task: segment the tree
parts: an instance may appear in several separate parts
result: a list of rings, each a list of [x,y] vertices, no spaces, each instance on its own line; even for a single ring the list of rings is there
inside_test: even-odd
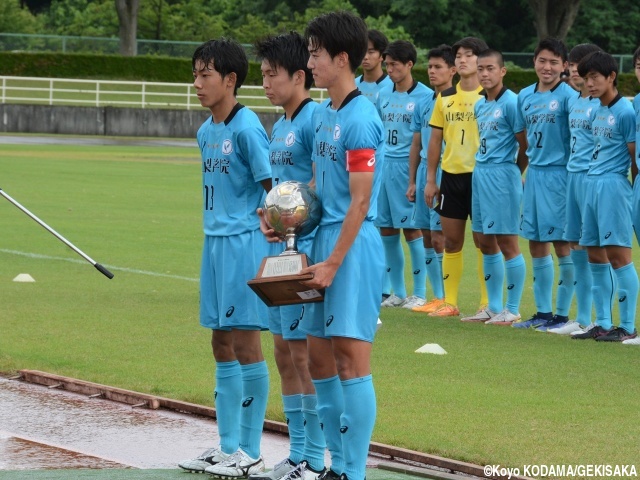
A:
[[[85,0],[54,0],[48,10],[41,15],[45,21],[47,32],[57,35],[100,37],[112,37],[116,35],[118,30],[118,25],[116,13],[110,0],[89,1]]]
[[[37,17],[31,14],[29,10],[20,6],[19,0],[0,0],[0,32],[24,33],[31,34],[37,33],[40,29],[40,23]]]
[[[542,39],[548,37],[555,37],[563,41],[570,29],[579,11],[581,0],[528,0],[533,11],[534,19],[534,24],[536,28],[538,39]]]
[[[135,56],[137,53],[137,20],[139,4],[139,0],[115,0],[119,23],[120,53],[125,56]]]
[[[140,8],[139,17],[138,34],[139,38],[175,41],[191,41],[200,42],[226,34],[229,28],[217,8],[202,0],[187,0],[177,3],[168,3],[163,0],[163,6],[156,2],[143,2]]]
[[[623,0],[584,0],[577,17],[567,37],[567,43],[571,46],[581,43],[594,43],[612,54],[631,54],[640,43],[640,31],[636,28],[640,23],[640,4]]]
[[[465,36],[474,36],[482,38],[492,47],[505,51],[520,51],[529,50],[535,43],[535,37],[555,36],[563,39],[567,34],[579,10],[581,0],[394,0],[390,5],[388,12],[393,20],[393,25],[401,25],[415,40],[418,45],[429,48],[442,43],[452,43]],[[429,28],[424,28],[424,18],[429,18]],[[384,5],[383,0],[376,0],[376,5]]]

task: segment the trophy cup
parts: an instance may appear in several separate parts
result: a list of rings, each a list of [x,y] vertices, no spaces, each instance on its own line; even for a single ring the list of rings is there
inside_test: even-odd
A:
[[[263,209],[266,222],[285,242],[285,250],[278,256],[264,257],[256,277],[247,283],[268,306],[278,306],[323,301],[325,291],[313,289],[300,283],[313,278],[312,274],[298,275],[300,271],[309,265],[310,261],[306,254],[297,251],[297,239],[311,233],[319,223],[321,215],[321,202],[315,191],[306,184],[295,181],[287,181],[277,185],[267,194]]]

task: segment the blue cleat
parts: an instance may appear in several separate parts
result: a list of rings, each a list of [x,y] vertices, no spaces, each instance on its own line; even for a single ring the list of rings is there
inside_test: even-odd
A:
[[[526,320],[522,320],[518,322],[514,322],[512,325],[513,328],[526,329],[535,329],[547,323],[547,322],[553,318],[545,318],[540,316],[539,312],[536,312],[530,319]]]
[[[569,322],[568,317],[555,315],[549,320],[548,320],[542,325],[536,328],[536,331],[545,332],[551,329],[555,329],[560,328],[564,326]]]

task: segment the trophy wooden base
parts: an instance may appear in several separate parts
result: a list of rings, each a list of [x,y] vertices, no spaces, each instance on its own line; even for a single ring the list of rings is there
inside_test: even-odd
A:
[[[324,301],[324,289],[316,290],[300,283],[314,278],[312,274],[299,275],[298,272],[309,265],[309,260],[306,254],[295,254],[293,255],[283,255],[264,258],[255,279],[249,280],[248,284],[267,306],[279,306]]]

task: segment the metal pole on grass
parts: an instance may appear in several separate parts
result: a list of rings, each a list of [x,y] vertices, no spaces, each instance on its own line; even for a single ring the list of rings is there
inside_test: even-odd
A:
[[[99,271],[108,278],[111,279],[115,276],[110,271],[100,264],[96,262],[48,225],[14,199],[0,188],[0,194],[11,203],[14,205],[61,241],[83,258],[90,263]]]

